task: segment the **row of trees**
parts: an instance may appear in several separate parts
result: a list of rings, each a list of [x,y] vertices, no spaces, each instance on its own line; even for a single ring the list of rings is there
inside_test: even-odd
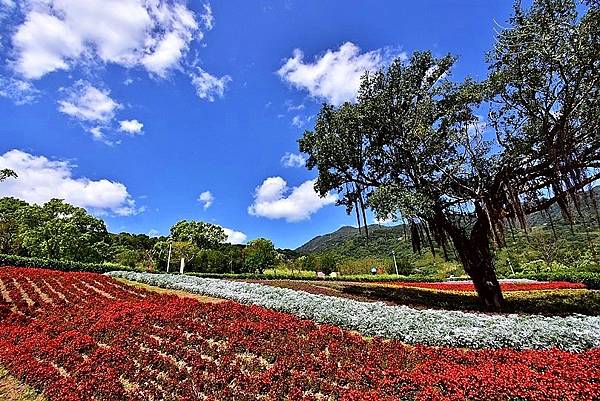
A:
[[[438,58],[427,52],[415,52],[407,63],[397,59],[389,68],[363,75],[357,102],[335,107],[325,104],[320,111],[313,131],[307,131],[300,140],[300,150],[308,155],[307,167],[319,170],[315,188],[322,196],[336,190],[348,212],[356,210],[359,223],[366,207],[372,208],[380,219],[403,216],[410,224],[426,224],[433,239],[443,247],[450,242],[483,301],[491,309],[500,309],[504,301],[493,264],[493,250],[506,244],[504,226],[518,226],[527,231],[526,216],[557,204],[565,218],[570,220],[579,208],[577,195],[600,178],[600,4],[596,1],[554,0],[535,0],[527,10],[518,1],[506,28],[498,33],[495,44],[488,55],[489,77],[480,83],[468,78],[459,83],[451,79],[456,58],[451,55]],[[487,112],[486,120],[478,117]]]
[[[227,236],[221,227],[213,224],[195,221],[181,221],[172,226],[169,237],[150,237],[143,234],[109,233],[104,222],[100,219],[89,214],[85,209],[71,205],[59,199],[53,199],[42,205],[31,204],[15,198],[0,198],[0,253],[5,254],[94,263],[103,263],[110,262],[140,268],[166,270],[169,251],[171,247],[171,263],[178,264],[181,258],[185,259],[188,271],[221,273],[236,272],[261,272],[274,266],[276,262],[285,260],[286,256],[277,252],[270,240],[262,238],[251,241],[246,245],[234,245],[226,243]],[[15,175],[5,170],[1,170],[1,180]]]

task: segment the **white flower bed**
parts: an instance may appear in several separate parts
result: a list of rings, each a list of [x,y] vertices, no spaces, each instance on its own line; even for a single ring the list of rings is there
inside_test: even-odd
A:
[[[258,284],[203,278],[191,276],[127,272],[119,271],[106,274],[161,287],[228,299],[242,303],[259,305],[263,307],[293,314],[299,317],[356,331],[367,336],[378,336],[397,339],[410,344],[475,348],[543,349],[555,347],[570,351],[579,351],[600,346],[600,316],[573,315],[566,317],[557,317],[506,315],[495,315],[439,310],[418,310],[405,306],[389,306],[379,302],[370,303],[329,296],[311,294],[307,292]]]

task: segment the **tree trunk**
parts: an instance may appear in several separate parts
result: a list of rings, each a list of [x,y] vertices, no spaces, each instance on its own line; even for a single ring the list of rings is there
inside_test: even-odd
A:
[[[472,238],[468,241],[466,246],[459,246],[455,243],[458,253],[465,270],[472,280],[478,295],[488,310],[498,311],[501,310],[504,302],[503,296],[496,275],[487,239],[477,238]]]
[[[438,215],[442,220],[444,229],[447,231],[453,243],[460,260],[466,272],[472,280],[478,295],[487,309],[493,311],[500,311],[504,303],[504,299],[500,287],[493,264],[493,260],[490,245],[490,239],[491,231],[487,217],[483,213],[480,206],[476,205],[476,211],[477,219],[473,226],[470,236],[465,235],[464,231],[441,214]]]

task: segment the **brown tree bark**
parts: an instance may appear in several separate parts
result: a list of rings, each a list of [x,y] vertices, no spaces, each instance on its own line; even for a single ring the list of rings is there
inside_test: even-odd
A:
[[[477,293],[487,310],[494,311],[499,311],[503,308],[504,300],[503,295],[494,269],[490,243],[491,230],[488,220],[480,206],[476,204],[476,220],[469,236],[459,227],[446,218],[442,213],[438,213],[438,219],[448,233],[453,243],[459,258],[466,272],[472,280]]]

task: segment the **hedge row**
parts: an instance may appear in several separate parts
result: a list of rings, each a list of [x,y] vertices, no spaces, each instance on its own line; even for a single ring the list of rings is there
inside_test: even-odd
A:
[[[198,277],[233,279],[257,279],[319,280],[350,282],[380,282],[393,281],[416,282],[428,282],[445,281],[440,276],[411,275],[406,276],[386,275],[352,275],[320,278],[316,276],[301,276],[289,274],[256,274],[252,273],[234,274],[199,273],[187,273]],[[40,258],[25,257],[0,254],[0,266],[33,267],[44,268],[65,271],[81,271],[103,273],[110,271],[136,271],[130,267],[114,264],[100,264],[69,261],[62,261]],[[582,283],[590,289],[600,290],[600,273],[572,272],[546,272],[542,273],[516,274],[505,277],[513,279],[530,279],[542,281],[562,281]]]
[[[315,276],[303,276],[288,274],[256,274],[252,273],[232,274],[228,273],[224,274],[191,272],[186,274],[207,278],[238,279],[244,279],[261,280],[266,279],[301,280],[356,282],[391,282],[395,281],[412,282],[436,282],[440,281],[469,280],[469,277],[460,277],[445,279],[439,276],[413,275],[402,276],[390,275],[351,275],[332,277],[329,276],[322,278]],[[540,281],[564,281],[585,284],[588,289],[600,289],[600,273],[572,272],[561,272],[559,273],[535,273],[510,275],[502,278],[515,279],[528,279]]]
[[[260,274],[250,273],[232,274],[228,273],[224,274],[210,273],[191,272],[185,274],[205,278],[230,279],[268,280],[272,279],[283,280],[327,281],[358,282],[390,282],[394,281],[415,282],[436,282],[442,279],[435,276],[413,275],[404,276],[390,275],[349,275],[333,277],[329,276],[324,277],[312,276],[302,276],[290,274]]]
[[[103,264],[87,263],[72,261],[62,261],[40,258],[0,254],[0,267],[13,266],[18,267],[44,268],[48,269],[64,271],[91,272],[100,273],[105,273],[109,271],[117,271],[124,270],[131,271],[135,270],[130,267],[116,264]]]
[[[556,291],[509,292],[504,294],[505,298],[504,313],[519,313],[553,315],[567,315],[571,314],[600,315],[600,293],[591,291],[571,290],[558,290]],[[398,304],[416,307],[424,307],[438,309],[472,311],[486,311],[483,305],[475,293],[456,293],[444,291],[406,287],[376,286],[363,284],[344,285],[343,293],[364,296],[376,300],[392,302]]]

